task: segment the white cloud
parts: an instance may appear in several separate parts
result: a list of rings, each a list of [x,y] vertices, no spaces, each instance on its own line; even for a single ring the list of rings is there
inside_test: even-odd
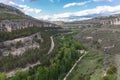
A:
[[[7,0],[0,0],[0,3],[7,3]]]
[[[49,0],[50,2],[54,2],[54,0]]]
[[[29,14],[31,13],[36,14],[40,13],[42,10],[41,9],[33,8],[30,7],[26,5],[18,5],[19,8],[20,6],[20,8],[24,13]]]
[[[11,5],[15,5],[17,4],[11,1],[7,4]]]
[[[48,0],[53,3],[56,2],[60,2],[60,0]]]
[[[1,3],[8,4],[10,2],[17,2],[19,1],[22,2],[20,1],[24,2],[26,0],[0,0]]]
[[[74,6],[81,6],[85,5],[90,2],[92,1],[86,1],[84,2],[78,2],[80,3],[76,2],[70,3],[64,5],[63,8],[66,8]]]
[[[94,2],[98,2],[103,1],[112,2],[114,0],[93,0]]]
[[[57,14],[50,15],[40,16],[36,16],[36,18],[44,20],[57,21],[55,20],[59,21],[57,20],[66,21],[81,20],[85,19],[89,19],[93,17],[96,17],[96,14],[98,16],[99,15],[103,15],[101,16],[107,15],[120,13],[120,5],[116,6],[99,6],[95,8],[84,10],[76,12],[69,12]]]
[[[9,1],[8,5],[17,6],[17,8],[18,8],[26,14],[30,15],[32,13],[35,15],[39,14],[42,10],[41,9],[33,8],[30,7],[26,5],[20,5],[14,2],[10,1]]]
[[[13,6],[18,8],[23,12],[26,14],[30,15],[31,14],[38,15],[42,10],[37,8],[33,8],[26,5],[21,5],[14,2],[17,0],[0,0],[0,2],[5,4]],[[26,0],[19,0],[24,2]]]
[[[22,0],[23,3],[25,0]]]

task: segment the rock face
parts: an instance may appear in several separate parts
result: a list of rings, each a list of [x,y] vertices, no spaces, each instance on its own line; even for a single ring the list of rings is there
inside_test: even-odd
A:
[[[102,23],[103,24],[107,24],[116,25],[120,25],[120,18],[114,18],[116,19],[107,20],[103,20]]]
[[[0,23],[0,31],[6,31],[10,32],[14,30],[27,28],[28,27],[57,27],[57,25],[49,23],[40,22],[36,22],[31,20],[21,20],[17,21],[13,20],[2,20]]]
[[[0,43],[0,51],[1,53],[0,54],[4,56],[8,56],[9,54],[16,55],[22,55],[26,50],[31,49],[39,48],[40,47],[40,43],[44,42],[43,41],[43,39],[40,34],[41,33],[37,33],[33,34],[33,35],[21,38],[13,39],[15,40],[10,40],[3,42]]]
[[[21,29],[29,27],[59,27],[56,25],[51,23],[38,20],[29,16],[24,14],[24,13],[17,9],[13,7],[0,3],[0,31],[6,31],[10,32],[14,30]]]
[[[91,23],[99,24],[106,25],[106,24],[109,25],[107,24],[112,25],[120,25],[120,14],[117,14],[113,15],[107,16],[92,18],[94,19],[87,20],[90,22],[91,20]]]
[[[105,17],[102,17],[94,18],[100,20],[100,23],[104,25],[105,24],[116,25],[120,25],[120,14],[115,14],[117,15],[113,15]]]

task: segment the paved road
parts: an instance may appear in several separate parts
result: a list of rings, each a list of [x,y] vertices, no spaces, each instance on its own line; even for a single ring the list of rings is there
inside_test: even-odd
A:
[[[48,52],[49,55],[53,50],[54,48],[54,45],[53,36],[50,37],[51,41],[51,46]]]

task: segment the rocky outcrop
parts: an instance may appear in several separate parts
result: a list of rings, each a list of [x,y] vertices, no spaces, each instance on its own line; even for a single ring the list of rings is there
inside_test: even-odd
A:
[[[94,20],[99,22],[100,24],[107,25],[105,24],[114,25],[120,25],[120,14],[116,14],[114,15],[106,16],[98,17],[94,18]]]
[[[0,43],[0,51],[1,53],[0,54],[4,56],[8,56],[9,54],[16,55],[22,55],[26,50],[31,49],[39,48],[40,47],[40,43],[44,42],[43,41],[42,37],[41,37],[40,33],[37,33],[33,34],[33,35],[21,38],[13,39],[15,40],[10,40]]]
[[[120,25],[120,18],[118,16],[118,18],[107,20],[100,21],[103,23],[101,24],[107,24],[116,25]]]
[[[57,25],[49,23],[45,22],[47,23],[43,22],[38,22],[30,20],[21,20],[17,21],[13,20],[3,20],[1,21],[0,22],[0,31],[6,31],[10,32],[14,30],[27,28],[30,27],[59,27]]]

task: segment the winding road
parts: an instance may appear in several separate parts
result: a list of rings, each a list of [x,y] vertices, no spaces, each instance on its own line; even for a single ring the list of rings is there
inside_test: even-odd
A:
[[[27,67],[23,68],[19,68],[6,73],[7,78],[8,77],[10,77],[14,76],[16,71],[25,71],[29,70],[30,67],[32,67],[32,68],[37,65],[41,64],[39,61],[33,64],[28,64]],[[53,51],[55,44],[54,43],[53,36],[50,37],[51,42],[51,46],[47,54],[49,54]]]
[[[54,46],[53,36],[50,37],[51,41],[51,46],[47,54],[49,54],[53,51],[55,44]]]

